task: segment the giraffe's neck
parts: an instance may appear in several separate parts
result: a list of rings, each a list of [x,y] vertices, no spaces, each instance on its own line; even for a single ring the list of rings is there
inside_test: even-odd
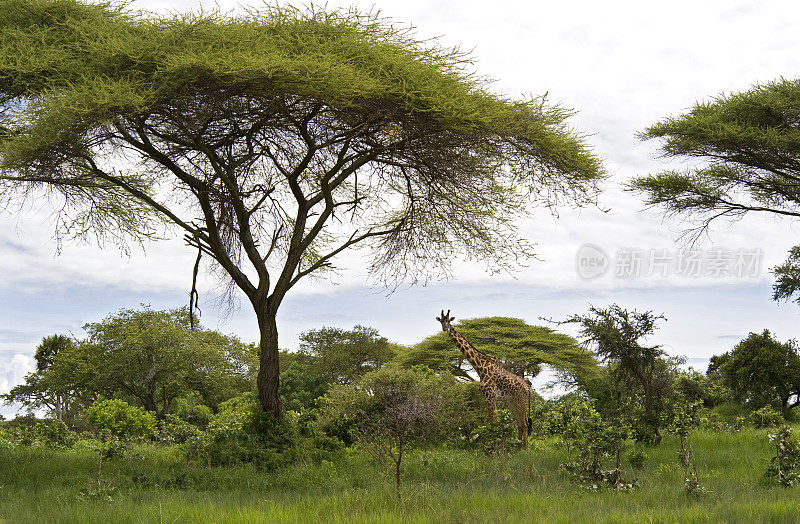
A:
[[[481,379],[483,379],[484,371],[489,363],[485,356],[475,349],[453,326],[449,326],[448,333],[461,352],[470,363]]]

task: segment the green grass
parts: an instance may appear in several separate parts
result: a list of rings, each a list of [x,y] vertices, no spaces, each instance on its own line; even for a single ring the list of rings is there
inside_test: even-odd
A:
[[[740,432],[698,432],[692,437],[700,481],[710,492],[697,496],[682,491],[682,472],[677,463],[677,441],[667,437],[660,447],[647,449],[649,459],[643,472],[626,471],[628,477],[638,476],[641,488],[632,492],[586,491],[557,466],[567,458],[554,441],[535,442],[530,450],[503,457],[487,457],[476,452],[440,449],[414,452],[407,457],[403,486],[398,497],[388,476],[379,471],[368,456],[357,452],[349,453],[336,463],[304,464],[277,472],[265,472],[246,465],[230,468],[207,468],[196,465],[187,466],[179,447],[134,446],[125,456],[103,463],[103,480],[110,483],[110,489],[97,493],[97,457],[90,451],[54,451],[35,448],[0,449],[0,522],[178,522],[514,522],[796,522],[800,513],[800,490],[773,486],[762,476],[770,456],[766,430],[747,429]]]

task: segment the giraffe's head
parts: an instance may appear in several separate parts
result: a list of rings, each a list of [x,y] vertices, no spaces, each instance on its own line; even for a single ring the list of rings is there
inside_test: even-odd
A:
[[[440,322],[442,326],[442,331],[449,331],[451,321],[455,320],[455,317],[450,317],[450,310],[448,310],[446,314],[443,309],[440,317],[436,317],[436,320]]]

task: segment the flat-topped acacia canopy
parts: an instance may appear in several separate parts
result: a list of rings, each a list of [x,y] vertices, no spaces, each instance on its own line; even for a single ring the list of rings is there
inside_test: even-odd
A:
[[[335,255],[356,244],[369,247],[374,256],[369,270],[384,281],[412,280],[447,270],[453,257],[473,257],[493,268],[508,266],[531,252],[517,234],[518,221],[529,205],[591,202],[603,168],[565,121],[571,113],[539,99],[516,101],[492,94],[486,82],[471,71],[470,57],[426,41],[375,16],[353,12],[272,8],[236,16],[213,13],[163,17],[109,4],[85,4],[71,0],[0,0],[0,191],[4,200],[48,192],[57,202],[62,233],[126,240],[152,237],[159,223],[174,224],[248,297],[256,312],[262,337],[258,395],[265,410],[279,413],[276,311],[288,290],[301,278],[330,266]]]

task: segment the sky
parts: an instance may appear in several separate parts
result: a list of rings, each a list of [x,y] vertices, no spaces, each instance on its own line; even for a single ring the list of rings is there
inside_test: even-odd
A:
[[[682,114],[696,102],[782,77],[795,78],[800,68],[795,36],[800,33],[800,4],[790,1],[701,1],[643,2],[563,0],[559,2],[372,0],[352,4],[364,10],[376,9],[399,25],[413,25],[421,37],[438,37],[441,44],[471,50],[477,72],[494,80],[492,90],[512,98],[548,93],[550,100],[577,111],[571,122],[602,160],[610,176],[603,189],[600,208],[560,209],[557,217],[535,209],[521,231],[537,245],[538,259],[510,274],[490,275],[478,264],[457,262],[453,278],[390,291],[371,284],[359,253],[348,253],[337,260],[338,274],[328,279],[302,282],[288,297],[278,316],[281,347],[296,349],[300,332],[324,326],[370,325],[395,342],[412,345],[437,331],[436,314],[449,308],[458,319],[491,316],[514,316],[535,324],[611,304],[663,313],[667,320],[650,340],[704,370],[706,358],[726,351],[751,331],[772,330],[780,339],[797,338],[799,306],[772,302],[770,268],[783,261],[789,248],[798,243],[800,224],[770,216],[749,216],[736,223],[719,223],[695,247],[700,258],[680,257],[687,244],[678,239],[686,224],[664,218],[657,210],[645,210],[639,197],[621,190],[622,183],[634,176],[686,166],[678,160],[659,158],[656,142],[641,142],[635,134],[664,117]],[[175,308],[187,304],[194,254],[173,230],[172,239],[135,246],[126,254],[111,246],[76,243],[55,244],[52,209],[42,200],[18,212],[0,214],[0,394],[9,390],[34,368],[32,356],[41,338],[58,332],[83,337],[82,327],[120,309],[149,304],[154,308]],[[211,274],[203,273],[200,282],[203,325],[256,341],[256,320],[245,304],[232,310],[219,300],[220,288]],[[166,14],[214,7],[235,11],[253,3],[138,0],[133,6]],[[728,275],[719,274],[720,260],[733,264]],[[328,8],[349,7],[350,2],[328,2]],[[12,407],[1,407],[0,413],[10,414]]]

